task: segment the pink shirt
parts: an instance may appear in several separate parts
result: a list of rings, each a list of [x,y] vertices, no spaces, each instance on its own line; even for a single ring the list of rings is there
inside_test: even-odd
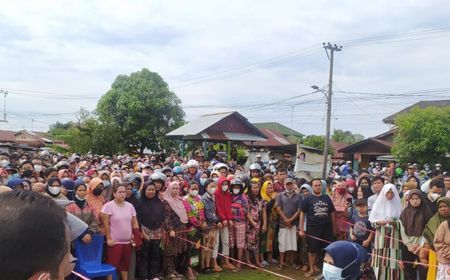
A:
[[[101,213],[106,214],[110,216],[110,231],[111,239],[120,244],[126,244],[130,243],[132,235],[132,217],[137,215],[134,206],[127,202],[123,202],[125,203],[123,207],[118,206],[114,201],[107,202],[102,208]]]

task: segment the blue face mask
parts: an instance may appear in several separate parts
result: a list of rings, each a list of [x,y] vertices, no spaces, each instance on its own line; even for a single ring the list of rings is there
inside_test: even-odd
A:
[[[133,188],[132,191],[133,195],[134,195],[138,198],[140,198],[140,194],[137,189]]]
[[[200,178],[200,183],[203,187],[206,182],[208,180],[205,178]]]

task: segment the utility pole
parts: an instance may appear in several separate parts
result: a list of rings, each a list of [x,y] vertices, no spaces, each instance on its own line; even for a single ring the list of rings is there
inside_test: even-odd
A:
[[[294,105],[291,105],[291,109],[290,124],[290,139],[291,137],[290,142],[291,140],[293,144],[294,141],[293,140],[293,117]]]
[[[8,91],[4,90],[0,90],[0,93],[3,93],[4,95],[4,116],[3,120],[0,120],[0,122],[7,122],[6,117],[6,98],[8,94]]]
[[[329,79],[327,99],[327,108],[326,131],[326,135],[324,149],[323,153],[324,153],[323,165],[322,174],[322,178],[325,179],[328,172],[327,164],[328,160],[328,156],[330,137],[331,110],[332,96],[333,69],[334,59],[334,51],[342,51],[342,46],[337,46],[336,44],[332,44],[330,42],[326,43],[322,43],[324,48],[330,61],[329,75]],[[328,49],[331,52],[328,55]]]
[[[33,132],[35,119],[31,119],[31,132]]]

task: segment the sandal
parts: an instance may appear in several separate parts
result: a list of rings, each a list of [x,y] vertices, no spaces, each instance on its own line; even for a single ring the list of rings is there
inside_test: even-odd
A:
[[[309,271],[304,274],[306,278],[307,277],[312,277],[313,276],[315,272],[313,271]]]

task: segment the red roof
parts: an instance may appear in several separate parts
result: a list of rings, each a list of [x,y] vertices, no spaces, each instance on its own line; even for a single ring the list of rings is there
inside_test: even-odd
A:
[[[0,142],[15,142],[16,140],[15,136],[16,132],[7,130],[0,130]]]
[[[334,152],[332,156],[332,159],[343,159],[344,156],[342,152],[339,152],[339,150],[349,145],[347,144],[342,142],[338,142],[333,140],[330,140],[330,144],[333,149]]]
[[[278,132],[278,131],[266,128],[262,128],[258,129],[267,137],[267,140],[253,142],[253,146],[268,147],[284,146],[293,144],[285,137],[285,136]],[[247,142],[246,143],[248,145],[252,145]]]

